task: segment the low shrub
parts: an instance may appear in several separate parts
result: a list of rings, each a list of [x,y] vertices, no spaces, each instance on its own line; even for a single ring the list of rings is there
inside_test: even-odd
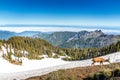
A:
[[[59,56],[57,54],[52,57],[54,58],[59,58]]]
[[[52,72],[46,80],[75,80],[65,74],[65,70],[60,70]]]
[[[113,72],[114,77],[120,77],[120,68],[116,68]]]

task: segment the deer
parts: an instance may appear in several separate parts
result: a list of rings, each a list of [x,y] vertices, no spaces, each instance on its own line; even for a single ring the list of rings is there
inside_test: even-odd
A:
[[[103,62],[107,62],[110,63],[110,58],[107,59],[103,58],[97,57],[92,59],[93,63],[90,65],[94,65],[94,63],[100,62],[100,65],[103,65]]]

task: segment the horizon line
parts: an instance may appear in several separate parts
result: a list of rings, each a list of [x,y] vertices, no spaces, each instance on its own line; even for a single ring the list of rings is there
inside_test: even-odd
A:
[[[91,31],[100,30],[104,33],[111,33],[116,34],[120,34],[120,30],[119,32],[120,28],[118,29],[108,28],[104,27],[106,28],[99,28],[95,27],[97,28],[93,28],[89,27],[91,28],[85,27],[28,27],[30,28],[26,27],[0,27],[0,30],[3,31],[7,31],[14,32],[18,33],[26,31],[33,31],[46,32],[59,32],[63,31],[61,32],[66,31],[73,32],[86,31]]]
[[[58,26],[63,27],[67,26],[66,27],[68,26],[69,27],[75,26],[73,27],[83,27],[81,26],[86,27],[84,26],[89,27],[89,26],[92,27],[120,27],[120,25],[118,26],[119,25],[115,26],[111,25],[113,26],[103,25],[81,25],[75,24],[77,25],[73,24],[0,24],[0,27],[9,27],[22,26],[20,27],[24,26],[28,27],[26,26],[37,26],[35,27],[39,26],[43,27],[44,26],[50,27],[48,26],[53,27]]]

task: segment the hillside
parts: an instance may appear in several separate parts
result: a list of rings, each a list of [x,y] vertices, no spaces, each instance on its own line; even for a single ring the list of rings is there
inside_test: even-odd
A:
[[[71,37],[75,35],[75,33],[73,32],[54,32],[54,33],[47,36],[42,39],[46,40],[56,46],[58,46],[69,39]],[[41,36],[40,35],[40,37],[41,37]]]
[[[17,61],[19,65],[19,62],[22,63],[21,61],[23,60],[21,60],[22,58],[35,59],[50,58],[54,57],[55,58],[59,58],[59,56],[65,56],[65,55],[60,48],[52,46],[52,45],[44,40],[37,38],[21,37],[19,37],[15,36],[17,37],[12,37],[6,41],[5,40],[1,40],[0,43],[0,47],[1,53],[0,55],[7,60],[12,63],[18,64],[16,63]],[[15,59],[12,58],[17,58]]]
[[[72,61],[79,60],[88,59],[99,56],[110,54],[114,52],[116,52],[120,51],[120,42],[119,40],[116,44],[112,44],[109,46],[101,48],[89,48],[83,49],[85,48],[65,48],[63,49],[53,46],[49,43],[42,39],[38,38],[23,37],[19,37],[15,36],[17,37],[12,37],[8,40],[4,41],[6,40],[1,40],[0,43],[0,48],[2,52],[2,57],[4,57],[4,58],[12,63],[16,63],[15,60],[11,60],[14,59],[11,57],[15,57],[19,58],[17,59],[21,64],[21,60],[18,60],[21,59],[23,57],[30,59],[41,59],[46,57],[51,58],[58,58],[62,56],[63,56],[62,59],[68,61]]]
[[[100,66],[94,66],[82,67],[67,69],[66,70],[62,69],[61,69],[57,71],[55,71],[45,75],[39,76],[28,78],[25,80],[120,80],[120,63],[114,63],[112,64]]]
[[[46,41],[42,39],[38,38],[22,37],[18,36],[12,37],[7,40],[1,40],[0,43],[0,48],[2,52],[1,54],[3,58],[7,60],[11,63],[16,64],[22,64],[22,58],[35,59],[52,58],[60,58],[64,60],[67,61],[71,61],[80,60],[89,59],[91,58],[100,56],[109,54],[120,51],[120,41],[116,41],[114,40],[119,40],[119,36],[115,36],[117,37],[110,35],[106,35],[108,39],[104,38],[105,35],[100,31],[90,32],[85,31],[81,31],[79,34],[79,35],[83,35],[84,39],[90,38],[92,37],[96,37],[98,39],[102,37],[105,39],[105,43],[108,40],[113,40],[110,45],[108,46],[96,48],[61,48],[54,46]],[[55,39],[60,38],[58,39],[63,38],[60,42],[62,42],[64,39],[64,37],[66,37],[65,40],[66,40],[71,36],[75,35],[74,32],[62,32],[63,37],[58,34],[61,34],[60,32],[56,32],[56,33],[58,37]],[[102,42],[101,40],[97,40],[94,42]],[[86,34],[86,33],[90,35],[88,37]],[[68,36],[66,35],[71,34]],[[53,38],[55,38],[54,35]],[[112,44],[113,41],[114,44]],[[51,35],[53,34],[48,34]],[[85,41],[88,42],[90,41]],[[98,43],[93,43],[96,44]],[[62,58],[61,57],[62,55]]]
[[[63,48],[96,48],[108,46],[113,43],[118,43],[116,42],[120,40],[120,36],[116,35],[109,35],[105,34],[100,30],[96,30],[94,31],[89,31],[91,32],[87,31],[74,32],[70,32],[64,31],[66,32],[55,32],[51,34],[49,34],[43,37],[40,35],[39,34],[34,36],[34,37],[36,36],[45,40],[56,46]]]
[[[86,70],[89,66],[91,66],[90,70],[93,69],[94,71],[94,67],[92,66],[91,65],[92,61],[91,59],[81,60],[74,61],[68,62],[70,61],[64,61],[60,59],[46,58],[45,59],[39,60],[30,60],[24,59],[23,61],[23,65],[19,66],[13,65],[12,66],[10,65],[12,64],[6,65],[10,67],[6,69],[6,68],[3,67],[7,64],[8,64],[7,60],[6,62],[2,60],[4,64],[1,65],[0,72],[0,80],[9,80],[7,79],[14,80],[12,79],[16,80],[15,79],[19,80],[17,79],[23,80],[30,77],[39,76],[47,74],[54,71],[66,69],[70,69],[75,68],[73,69],[74,71],[70,71],[73,72],[75,74],[76,78],[77,77],[80,76],[80,74],[84,75],[86,74],[83,74],[79,71],[83,70],[84,72],[84,68],[82,68],[80,67],[85,67],[87,66]],[[108,55],[104,56],[100,56],[106,59],[109,57],[110,57],[110,61],[111,63],[110,67],[111,69],[114,65],[115,68],[119,68],[119,65],[113,63],[115,63],[120,62],[120,52],[115,52],[117,53],[112,53]],[[76,68],[77,68],[79,67],[82,69],[78,70],[74,70]],[[99,63],[95,63],[95,66],[99,65]],[[104,63],[104,65],[109,63],[106,63],[108,62]],[[98,66],[102,68],[104,67],[100,66]],[[1,63],[1,59],[0,57],[0,61]],[[76,74],[79,75],[77,76],[76,77]],[[60,79],[56,79],[54,80],[58,80]],[[98,67],[97,70],[99,70]],[[15,66],[17,67],[12,67]],[[64,74],[63,71],[62,73]],[[103,68],[102,70],[104,70]],[[57,74],[56,72],[55,74]],[[58,75],[57,77],[59,77]],[[47,80],[49,80],[48,78]],[[70,80],[72,80],[71,78]],[[96,72],[96,69],[95,70]],[[88,71],[87,72],[88,74]],[[75,73],[74,72],[77,72]]]

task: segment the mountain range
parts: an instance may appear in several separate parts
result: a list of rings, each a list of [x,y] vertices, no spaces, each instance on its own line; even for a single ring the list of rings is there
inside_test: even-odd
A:
[[[47,41],[55,46],[57,46],[63,48],[92,48],[90,47],[94,48],[98,47],[97,48],[101,47],[108,46],[113,43],[117,43],[120,39],[120,36],[118,35],[111,35],[105,34],[100,30],[96,30],[94,31],[88,31],[72,32],[66,32],[68,31],[62,32],[55,32],[48,35],[45,35],[44,37],[40,35],[39,34],[34,36],[35,38],[35,36],[43,39]]]
[[[14,32],[6,31],[2,31],[1,29],[0,34],[0,39],[3,40],[7,40],[12,37],[15,36],[30,37],[31,37],[37,34],[41,35],[39,34],[41,33],[42,35],[42,32],[36,31],[26,31],[18,33]]]
[[[87,31],[71,32],[66,31],[62,32],[63,31],[59,32],[48,32],[32,31],[26,31],[19,33],[12,32],[8,31],[0,31],[0,39],[2,39],[3,41],[3,39],[7,40],[12,37],[15,36],[19,36],[28,37],[37,38],[35,37],[43,39],[55,46],[57,46],[63,48],[92,48],[90,47],[94,48],[98,47],[97,48],[101,47],[108,46],[113,43],[117,43],[120,39],[120,35],[109,35],[104,33],[100,30],[96,30],[94,31]]]

